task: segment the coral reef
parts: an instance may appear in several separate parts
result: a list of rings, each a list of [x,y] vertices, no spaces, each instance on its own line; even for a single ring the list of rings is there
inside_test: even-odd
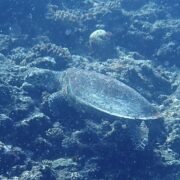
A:
[[[10,0],[1,0],[0,11],[0,179],[38,180],[43,179],[53,180],[58,179],[76,179],[80,180],[89,179],[160,179],[167,180],[171,179],[180,180],[180,69],[180,19],[180,4],[178,0],[112,0],[108,1],[102,0],[64,0],[60,1],[56,0],[24,0],[20,1]],[[68,68],[77,68],[89,71],[94,71],[119,80],[138,91],[142,95],[160,111],[162,117],[154,124],[148,124],[153,131],[148,131],[150,138],[148,145],[141,149],[136,149],[136,145],[132,139],[133,134],[129,133],[124,119],[114,119],[110,117],[98,116],[88,113],[83,108],[79,112],[70,104],[65,103],[60,92],[62,85],[60,81],[63,73],[67,72]],[[142,122],[140,134],[147,130]],[[139,142],[143,146],[146,141],[146,137]],[[63,90],[68,90],[68,84]]]

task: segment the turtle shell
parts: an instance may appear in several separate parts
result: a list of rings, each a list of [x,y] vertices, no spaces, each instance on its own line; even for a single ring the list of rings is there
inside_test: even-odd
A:
[[[77,102],[76,105],[79,103],[82,105],[84,105],[102,112],[115,117],[130,119],[137,119],[144,120],[155,119],[159,118],[159,114],[156,109],[156,108],[151,105],[146,99],[135,90],[122,82],[108,76],[92,71],[83,70],[72,68],[66,71],[64,80],[66,92],[67,95]]]

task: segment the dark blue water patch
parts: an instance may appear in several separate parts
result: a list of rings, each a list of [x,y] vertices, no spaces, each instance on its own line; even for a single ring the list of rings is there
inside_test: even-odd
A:
[[[38,2],[33,0],[23,1],[20,2],[16,0],[5,1],[3,0],[0,4],[0,12],[4,12],[2,13],[0,13],[0,23],[3,24],[4,24],[4,26],[0,26],[3,33],[7,33],[7,32],[15,34],[16,33],[28,33],[29,35],[33,35],[37,33],[37,26],[34,24],[39,23],[41,23],[44,16],[46,4],[49,1],[38,1]]]

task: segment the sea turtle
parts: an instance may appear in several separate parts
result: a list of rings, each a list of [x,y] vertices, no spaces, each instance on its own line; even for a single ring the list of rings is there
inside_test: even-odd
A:
[[[85,70],[74,68],[70,68],[62,73],[59,78],[61,84],[60,97],[70,106],[78,110],[84,111],[90,114],[94,114],[102,116],[107,116],[111,118],[118,119],[125,122],[128,127],[130,127],[130,132],[133,136],[133,140],[138,147],[145,146],[148,142],[149,127],[148,127],[146,122],[161,118],[156,108],[149,103],[146,99],[135,90],[122,82],[108,76],[92,71]]]
[[[150,120],[159,118],[159,114],[155,107],[150,104],[145,98],[132,88],[121,82],[115,79],[105,75],[92,71],[82,70],[74,68],[70,68],[61,75],[60,81],[62,85],[62,89],[61,91],[66,98],[68,100],[72,103],[76,103],[77,107],[79,104],[84,110],[83,106],[89,109],[95,110],[112,116],[121,118],[130,119]]]

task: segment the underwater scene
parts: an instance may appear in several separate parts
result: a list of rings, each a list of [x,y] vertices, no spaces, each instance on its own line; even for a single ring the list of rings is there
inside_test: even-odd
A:
[[[0,180],[180,180],[180,0],[175,0],[0,0]]]

